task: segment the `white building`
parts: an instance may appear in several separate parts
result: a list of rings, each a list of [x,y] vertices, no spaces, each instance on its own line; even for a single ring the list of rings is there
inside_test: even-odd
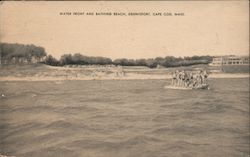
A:
[[[249,65],[249,56],[241,56],[229,55],[231,56],[226,56],[214,57],[212,62],[211,65],[214,66],[229,65]]]

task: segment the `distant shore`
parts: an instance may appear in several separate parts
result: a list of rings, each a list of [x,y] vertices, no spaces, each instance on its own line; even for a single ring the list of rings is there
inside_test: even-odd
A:
[[[135,80],[160,79],[171,79],[171,75],[150,75],[134,74],[130,74],[125,76],[119,77],[106,76],[92,77],[56,77],[50,76],[38,77],[32,76],[34,77],[13,77],[15,76],[0,77],[0,81],[64,81],[83,80]],[[211,74],[209,75],[209,79],[213,78],[248,78],[249,76],[249,74],[226,74],[220,73],[222,74]]]
[[[171,79],[171,73],[177,69],[170,68],[152,69],[145,67],[139,66],[141,67],[125,67],[91,66],[77,67],[73,68],[67,67],[55,67],[44,65],[40,65],[34,64],[36,65],[15,66],[11,66],[0,68],[0,81],[56,81],[79,80],[134,80],[157,79]],[[226,73],[216,70],[212,70],[209,75],[209,79],[212,78],[248,78],[250,73]],[[207,69],[210,67],[202,65],[202,67],[181,67],[187,70]]]

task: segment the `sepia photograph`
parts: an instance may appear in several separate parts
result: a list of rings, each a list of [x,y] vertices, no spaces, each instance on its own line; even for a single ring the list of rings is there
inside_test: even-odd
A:
[[[249,0],[198,1],[4,1],[0,3],[0,157],[250,157],[249,60]]]

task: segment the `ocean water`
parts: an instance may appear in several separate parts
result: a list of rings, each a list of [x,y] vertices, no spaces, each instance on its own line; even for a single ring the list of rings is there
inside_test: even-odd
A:
[[[21,157],[249,157],[249,78],[242,79],[210,79],[211,90],[183,90],[163,89],[165,85],[169,84],[171,80],[143,80],[77,81],[11,82],[0,82],[0,93],[4,95],[0,97],[0,154]]]

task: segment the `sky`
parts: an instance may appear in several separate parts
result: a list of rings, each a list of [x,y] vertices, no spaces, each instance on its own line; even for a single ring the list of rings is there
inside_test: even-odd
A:
[[[89,56],[100,56],[109,57],[113,59],[120,58],[150,58],[170,56],[174,56],[178,57],[198,55],[226,55],[230,54],[239,55],[249,55],[249,2],[246,0],[241,1],[143,1],[84,1],[86,2],[76,1],[61,2],[55,1],[6,1],[1,3],[0,8],[0,42],[28,44],[33,44],[44,47],[47,53],[59,58],[62,54],[69,53],[79,53]],[[112,12],[126,13],[127,16],[106,16],[86,15],[87,12],[100,13]],[[184,16],[153,16],[154,13],[184,13]],[[143,12],[150,13],[151,16],[128,16],[130,12],[134,13]],[[84,12],[84,15],[59,15],[66,12]]]

